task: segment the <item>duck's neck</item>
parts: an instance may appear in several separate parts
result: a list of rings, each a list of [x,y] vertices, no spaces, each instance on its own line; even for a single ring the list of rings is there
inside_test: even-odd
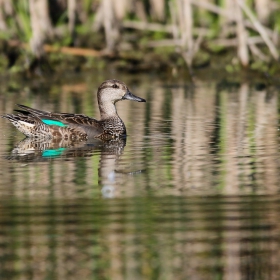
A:
[[[105,102],[99,101],[99,107],[101,120],[107,119],[110,118],[114,118],[118,117],[119,119],[116,108],[114,103],[110,102]]]

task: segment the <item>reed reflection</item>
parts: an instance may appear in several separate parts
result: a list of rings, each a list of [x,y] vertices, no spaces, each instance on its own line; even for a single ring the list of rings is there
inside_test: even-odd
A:
[[[264,280],[268,274],[270,279],[278,279],[279,271],[279,262],[277,249],[279,244],[279,219],[277,219],[279,207],[279,197],[275,196],[273,198],[256,196],[238,197],[197,197],[187,198],[174,196],[163,198],[140,198],[117,200],[27,200],[1,201],[0,229],[0,265],[2,279],[89,279],[93,278],[104,279],[181,279],[254,279],[256,274]]]
[[[252,279],[279,279],[278,251],[280,231],[279,214],[279,135],[278,128],[279,96],[277,92],[269,89],[258,90],[247,83],[236,85],[203,84],[198,82],[194,88],[180,86],[172,87],[154,86],[153,90],[142,85],[137,89],[148,100],[146,108],[123,102],[120,112],[129,132],[127,143],[30,143],[26,141],[17,144],[10,156],[13,160],[7,161],[4,156],[15,138],[12,127],[3,125],[5,137],[0,137],[1,145],[0,171],[1,175],[0,190],[0,269],[5,279],[29,279],[80,279]],[[75,101],[65,91],[56,103],[36,104],[41,108],[60,111],[82,111],[95,116],[90,94],[75,95]],[[7,99],[7,106],[12,110],[14,100]],[[122,199],[98,199],[102,197],[113,197]]]
[[[277,193],[279,178],[279,163],[278,159],[279,151],[278,142],[278,94],[272,89],[259,90],[244,82],[240,87],[235,86],[229,87],[219,87],[214,84],[207,87],[198,84],[195,89],[181,88],[172,89],[171,116],[171,132],[173,149],[171,154],[172,182],[177,194],[199,193],[203,194],[216,192],[228,195],[248,193]]]
[[[3,181],[8,183],[12,180],[15,190],[14,195],[22,195],[22,177],[26,178],[26,187],[34,195],[39,193],[39,189],[34,187],[34,183],[40,182],[43,193],[47,193],[51,182],[58,184],[55,188],[57,197],[66,192],[74,196],[94,196],[102,194],[117,197],[131,197],[151,194],[155,196],[171,195],[222,194],[226,195],[260,193],[278,193],[279,171],[278,108],[278,95],[276,91],[266,88],[260,90],[247,83],[228,85],[212,83],[207,85],[198,81],[195,87],[180,86],[168,87],[154,85],[152,89],[145,84],[140,86],[137,93],[147,99],[147,106],[143,107],[124,102],[120,105],[119,112],[127,126],[128,136],[126,149],[121,143],[86,145],[82,143],[73,146],[66,144],[66,149],[57,146],[52,161],[50,151],[41,152],[35,161],[50,161],[49,165],[30,165],[23,168],[14,165],[10,166],[0,160],[3,173]],[[64,92],[56,104],[28,104],[32,106],[53,111],[72,111],[85,112],[89,115],[96,115],[97,104],[88,102],[92,96],[87,92],[81,96],[77,94],[72,101],[70,92]],[[0,147],[2,154],[7,151],[8,139],[15,139],[11,136],[0,139],[4,144]],[[13,127],[6,126],[6,135],[12,135]],[[7,192],[4,182],[0,187],[0,192]],[[7,100],[8,111],[12,106],[11,101]],[[9,168],[13,168],[13,179]],[[137,176],[136,170],[140,170]]]
[[[98,174],[99,176],[98,181],[101,188],[101,192],[104,197],[110,198],[114,197],[115,190],[117,182],[116,181],[116,172],[118,165],[118,161],[123,151],[126,144],[126,138],[121,138],[117,140],[105,141],[98,140],[98,139],[87,142],[80,141],[78,142],[74,142],[70,140],[60,139],[51,139],[36,141],[36,139],[30,138],[25,138],[16,145],[9,156],[6,158],[9,160],[14,160],[22,163],[49,162],[54,160],[65,161],[75,158],[85,158],[98,155],[100,159],[98,167]],[[83,167],[83,161],[78,161],[78,173],[74,182],[78,185],[82,182],[86,184],[85,180],[87,171],[85,164]],[[80,177],[83,180],[79,180]]]

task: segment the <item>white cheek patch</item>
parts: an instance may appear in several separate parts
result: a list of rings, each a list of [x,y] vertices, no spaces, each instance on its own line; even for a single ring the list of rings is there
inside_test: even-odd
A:
[[[32,127],[34,127],[34,124],[31,124],[27,122],[21,121],[17,121],[20,123],[25,126]]]

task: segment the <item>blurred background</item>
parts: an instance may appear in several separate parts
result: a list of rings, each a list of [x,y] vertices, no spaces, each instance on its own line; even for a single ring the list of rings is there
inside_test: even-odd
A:
[[[25,0],[18,1],[7,0],[0,0],[0,40],[1,60],[0,65],[2,69],[12,68],[16,71],[28,70],[37,71],[54,69],[66,59],[72,59],[72,67],[76,69],[95,66],[104,67],[104,60],[110,62],[110,66],[118,69],[130,71],[145,71],[151,69],[166,69],[176,74],[179,69],[187,69],[191,77],[193,68],[202,68],[210,65],[214,68],[224,69],[228,72],[238,71],[242,68],[247,68],[261,72],[275,73],[278,69],[278,58],[280,18],[279,14],[280,6],[280,0],[135,0],[122,0],[118,1],[108,0]]]

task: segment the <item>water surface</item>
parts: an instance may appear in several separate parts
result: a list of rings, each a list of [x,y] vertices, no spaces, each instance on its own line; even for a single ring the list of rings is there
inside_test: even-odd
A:
[[[128,84],[133,93],[146,99],[148,103],[122,102],[117,104],[119,114],[127,126],[128,136],[126,140],[112,143],[36,143],[28,140],[4,119],[0,119],[1,134],[0,139],[0,271],[3,279],[221,279],[278,279],[279,213],[279,117],[278,92],[276,88],[261,88],[252,83],[235,84],[197,81],[195,87],[183,81],[161,80],[154,77],[119,77]],[[74,76],[69,78],[46,82],[9,81],[1,85],[0,104],[0,114],[11,113],[18,103],[48,111],[82,113],[99,118],[96,96],[96,89],[105,77]]]

